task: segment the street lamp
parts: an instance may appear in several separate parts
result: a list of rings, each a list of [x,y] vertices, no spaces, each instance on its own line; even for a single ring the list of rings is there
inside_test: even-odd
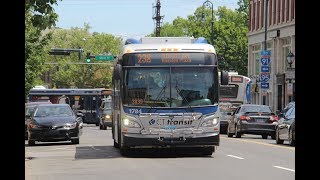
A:
[[[202,19],[204,19],[204,10],[205,6],[210,7],[209,3],[210,4],[211,4],[212,17],[211,22],[211,43],[213,46],[213,27],[214,23],[213,18],[214,13],[213,12],[213,3],[211,1],[207,0],[203,3],[202,10]]]
[[[295,58],[294,54],[290,51],[287,56],[287,61],[289,65],[290,69],[291,72],[292,69],[292,63],[293,63]],[[292,80],[291,82],[292,78],[291,80],[292,77],[288,78],[289,80],[289,82],[288,87],[290,85],[292,89]],[[289,102],[293,101],[292,100],[292,96],[290,94],[289,98]]]
[[[292,67],[292,63],[293,63],[295,58],[294,54],[290,51],[287,56],[287,62],[288,62],[290,69]]]

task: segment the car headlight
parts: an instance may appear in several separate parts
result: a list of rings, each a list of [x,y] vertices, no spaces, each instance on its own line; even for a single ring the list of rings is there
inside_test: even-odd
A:
[[[76,127],[76,123],[66,123],[64,126],[65,129],[71,129]]]
[[[217,117],[213,115],[209,116],[204,118],[204,122],[200,125],[203,127],[212,127],[217,125],[219,121],[219,117]]]
[[[109,115],[105,115],[105,119],[110,119],[112,117]]]
[[[134,121],[136,120],[136,118],[128,116],[127,116],[123,118],[123,124],[125,127],[132,128],[139,128],[141,127],[138,122]]]
[[[33,124],[29,124],[29,127],[32,129],[42,128],[42,126],[41,125]]]

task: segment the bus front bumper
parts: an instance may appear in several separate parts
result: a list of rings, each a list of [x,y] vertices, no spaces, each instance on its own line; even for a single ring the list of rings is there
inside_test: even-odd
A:
[[[149,137],[145,135],[137,134],[123,134],[123,145],[127,147],[138,147],[136,148],[143,147],[167,147],[200,147],[219,146],[220,139],[219,134],[215,133],[208,133],[206,134],[202,134],[200,137],[199,135],[195,136],[183,137],[184,136],[176,137],[162,137],[158,135],[157,137],[153,136]]]

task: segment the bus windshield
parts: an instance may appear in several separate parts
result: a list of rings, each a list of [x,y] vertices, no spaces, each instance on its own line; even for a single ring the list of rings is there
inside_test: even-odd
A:
[[[213,78],[218,76],[216,67],[154,67],[150,68],[140,67],[138,68],[127,68],[125,71],[124,105],[135,106],[167,107],[178,107],[195,106],[212,105],[218,101],[218,92],[213,91],[218,83],[218,80]]]
[[[220,97],[223,98],[237,98],[239,85],[227,85],[223,86],[220,86]]]

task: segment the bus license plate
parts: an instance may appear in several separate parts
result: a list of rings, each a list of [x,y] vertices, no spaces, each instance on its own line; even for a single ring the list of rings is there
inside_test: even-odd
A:
[[[167,125],[169,126],[165,126],[165,129],[172,130],[176,129],[176,126],[172,125]]]

